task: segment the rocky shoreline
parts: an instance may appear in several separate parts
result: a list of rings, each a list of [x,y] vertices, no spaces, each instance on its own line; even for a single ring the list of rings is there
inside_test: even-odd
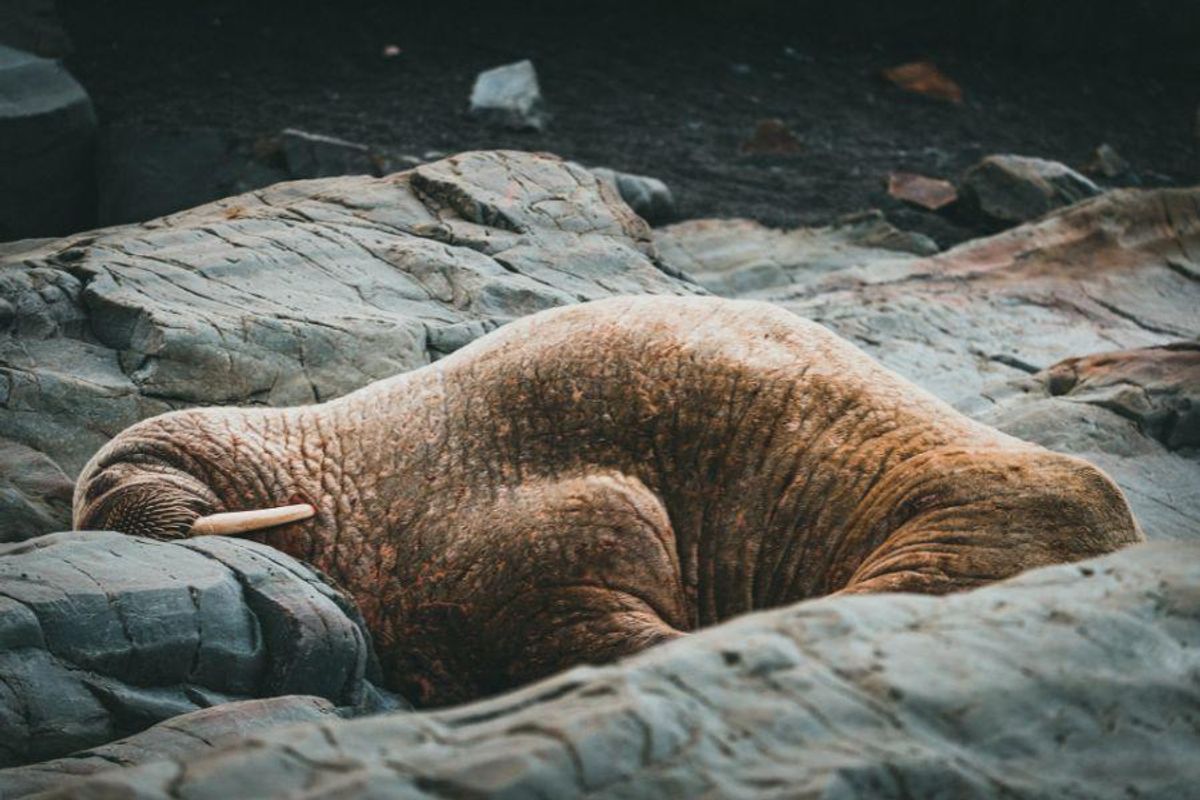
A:
[[[1200,620],[1189,591],[1200,552],[1200,317],[1200,190],[1182,189],[1112,191],[941,254],[871,214],[823,228],[778,232],[744,221],[708,220],[652,229],[626,206],[611,183],[554,156],[498,151],[467,153],[385,177],[340,177],[281,184],[149,222],[3,246],[0,256],[0,371],[5,377],[0,426],[5,454],[0,495],[0,614],[0,710],[7,770],[0,770],[0,795],[14,797],[59,784],[62,796],[91,797],[118,790],[165,797],[254,785],[256,795],[307,785],[313,797],[383,786],[402,796],[529,793],[623,795],[631,780],[656,790],[776,796],[800,774],[813,790],[874,797],[954,788],[980,796],[1115,796],[1125,783],[1150,796],[1170,796],[1187,774],[1188,710],[1198,703],[1190,645]],[[622,293],[709,293],[764,299],[821,322],[969,414],[1021,437],[1093,460],[1121,484],[1152,543],[1084,565],[1051,569],[950,599],[888,597],[816,601],[750,616],[614,667],[579,670],[505,698],[429,715],[396,710],[347,724],[323,720],[402,705],[370,683],[371,650],[353,609],[319,577],[267,548],[231,541],[168,545],[115,536],[66,534],[71,480],[86,458],[121,427],[166,409],[217,403],[295,404],[327,399],[386,375],[426,364],[513,318],[552,306]],[[175,746],[194,713],[206,729],[233,737],[216,750]],[[245,648],[209,624],[244,619]],[[139,628],[177,607],[180,623]],[[262,706],[263,697],[309,695]]]

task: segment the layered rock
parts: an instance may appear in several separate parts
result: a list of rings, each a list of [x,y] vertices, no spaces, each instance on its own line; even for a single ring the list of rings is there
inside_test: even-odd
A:
[[[1200,778],[1199,686],[1200,544],[1156,543],[1080,564],[1038,570],[1001,584],[946,598],[894,595],[830,598],[748,616],[605,668],[579,668],[511,695],[451,710],[280,728],[196,757],[175,757],[133,769],[107,772],[48,796],[60,798],[237,796],[374,797],[798,797],[881,798],[932,797],[1184,797]]]
[[[716,294],[727,297],[768,298],[781,291],[813,284],[829,273],[855,266],[896,259],[906,260],[915,255],[929,255],[937,251],[937,245],[922,235],[903,232],[888,224],[878,211],[845,218],[828,227],[795,229],[787,231],[772,229],[750,220],[690,220],[655,230],[655,242],[664,260],[673,267],[687,274]]]
[[[111,435],[142,418],[176,407],[225,403],[295,404],[327,399],[391,374],[423,365],[515,317],[550,307],[618,294],[702,292],[658,263],[647,226],[589,172],[551,157],[509,152],[466,153],[386,178],[355,177],[280,184],[140,225],[106,229],[48,242],[17,243],[0,248],[0,437],[42,453],[70,478]],[[69,518],[52,511],[49,522],[24,529],[26,535],[69,526]],[[0,512],[11,505],[0,495]]]
[[[347,708],[367,710],[395,707],[398,701],[376,688],[380,676],[369,636],[356,607],[315,572],[268,546],[216,536],[169,544],[112,533],[55,533],[23,543],[0,547],[0,766],[11,766],[58,757],[135,733],[163,719],[235,700],[293,694],[313,695]]]

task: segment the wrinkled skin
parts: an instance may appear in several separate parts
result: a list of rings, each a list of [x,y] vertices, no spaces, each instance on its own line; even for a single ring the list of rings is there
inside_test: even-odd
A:
[[[1142,538],[1119,489],[1088,463],[1025,443],[970,420],[882,367],[825,329],[770,305],[704,298],[621,298],[558,309],[516,321],[436,364],[377,383],[325,404],[289,409],[200,409],[172,413],[132,426],[99,452],[81,476],[75,499],[76,526],[166,537],[185,535],[196,515],[308,501],[319,510],[313,519],[260,532],[255,537],[318,566],[350,591],[364,611],[393,686],[425,706],[461,701],[538,678],[577,663],[607,661],[741,613],[836,592],[950,592],[1001,579],[1031,567],[1088,558]]]

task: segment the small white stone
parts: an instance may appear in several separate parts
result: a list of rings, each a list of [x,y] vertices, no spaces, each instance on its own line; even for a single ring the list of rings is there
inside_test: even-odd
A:
[[[477,77],[471,94],[470,107],[471,113],[511,128],[542,130],[547,119],[535,69],[531,61],[525,60],[481,72]]]

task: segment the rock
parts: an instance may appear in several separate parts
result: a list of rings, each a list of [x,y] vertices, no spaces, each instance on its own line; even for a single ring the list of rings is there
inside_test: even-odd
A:
[[[751,136],[740,145],[740,151],[743,155],[766,156],[782,156],[793,155],[803,150],[803,145],[799,139],[781,119],[759,119]]]
[[[890,196],[928,210],[935,211],[955,203],[958,198],[956,189],[950,182],[907,172],[894,172],[889,175],[887,188]]]
[[[100,133],[98,152],[99,221],[102,226],[144,221],[286,179],[287,172],[258,164],[246,150],[245,144],[226,132],[212,128],[164,128],[126,124],[106,127]]]
[[[1037,570],[1000,584],[948,597],[901,595],[832,597],[741,618],[605,668],[579,668],[512,694],[455,709],[277,728],[196,756],[174,756],[154,765],[108,771],[46,796],[56,798],[239,796],[328,798],[337,797],[784,797],[891,798],[924,797],[1184,797],[1200,779],[1197,675],[1200,671],[1200,544],[1155,543],[1082,563]]]
[[[596,177],[614,189],[632,210],[652,225],[667,221],[675,215],[675,201],[670,189],[660,180],[652,177],[620,172],[605,167],[597,167],[590,170]]]
[[[1109,353],[1070,359],[1055,365],[1038,375],[1049,395],[1103,407],[1137,423],[1141,430],[1172,450],[1200,448],[1200,342],[1186,341],[1159,347]]]
[[[1078,454],[1097,464],[1119,480],[1143,527],[1157,538],[1200,536],[1200,499],[1195,488],[1200,485],[1200,344],[1191,341],[1065,360],[1035,374],[988,390],[994,405],[979,414],[983,420],[1013,434],[1058,450]]]
[[[291,178],[314,178],[344,175],[381,175],[378,160],[367,146],[335,138],[288,128],[280,134],[281,149]]]
[[[831,226],[819,228],[801,228],[785,231],[769,228],[750,220],[690,220],[655,230],[655,240],[663,260],[677,270],[690,276],[715,294],[732,297],[761,297],[779,290],[813,283],[826,274],[852,266],[896,259],[907,260],[914,254],[927,255],[937,251],[937,245],[922,235],[900,231],[889,224],[879,211],[843,219]]]
[[[0,333],[0,436],[43,453],[72,480],[88,457],[116,432],[145,417],[178,407],[227,403],[294,404],[333,397],[383,377],[427,363],[516,316],[557,305],[620,294],[701,292],[658,262],[648,227],[588,172],[554,158],[514,152],[469,153],[382,179],[351,177],[277,185],[141,225],[108,229],[65,239],[0,247]],[[65,515],[48,529],[70,526]]]
[[[960,188],[965,199],[985,218],[999,224],[1011,224],[1035,219],[1057,208],[1075,203],[1100,193],[1100,189],[1093,182],[1063,164],[1043,159],[1011,155],[993,155],[985,158],[964,174]]]
[[[1100,175],[1107,178],[1116,178],[1129,172],[1130,164],[1110,145],[1105,143],[1098,146],[1093,153],[1093,157],[1087,168],[1090,173]]]
[[[535,69],[531,61],[524,60],[481,72],[476,78],[472,91],[470,102],[471,113],[487,121],[511,128],[541,130],[547,122],[548,116],[545,112]]]
[[[58,62],[0,45],[0,175],[4,175],[4,190],[0,197],[0,241],[64,234],[93,224],[95,218],[94,145],[96,121],[90,97]]]
[[[225,742],[272,728],[300,722],[327,722],[337,718],[335,706],[321,698],[299,695],[225,703],[184,714],[156,724],[144,731],[114,742],[74,753],[68,756],[25,766],[0,769],[0,796],[10,800],[50,789],[61,789],[83,778],[105,771],[148,763],[167,758],[192,758]]]
[[[882,70],[882,74],[884,78],[902,90],[961,105],[964,99],[962,89],[956,82],[940,71],[933,62],[922,60],[903,64]]]
[[[0,766],[13,766],[57,757],[137,732],[170,717],[232,700],[291,694],[315,695],[340,706],[364,709],[396,706],[373,686],[379,674],[369,635],[355,606],[317,574],[271,547],[219,536],[165,543],[106,532],[51,534],[0,550]]]
[[[41,532],[58,527],[62,521],[70,518],[74,484],[51,459],[39,452],[17,443],[0,438],[0,542],[18,541],[28,535],[30,531]]]

